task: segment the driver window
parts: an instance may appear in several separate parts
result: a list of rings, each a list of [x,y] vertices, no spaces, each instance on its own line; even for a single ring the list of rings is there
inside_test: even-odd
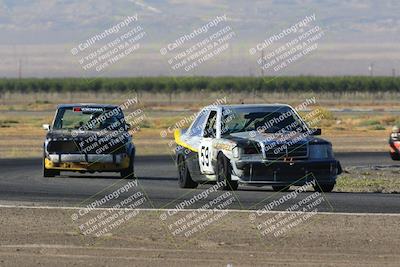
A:
[[[201,133],[208,113],[204,110],[202,110],[198,115],[198,116],[192,124],[189,131],[189,135],[192,136],[201,136]]]
[[[210,137],[215,138],[216,136],[216,128],[217,112],[215,111],[211,111],[208,119],[206,125],[203,136],[206,137]]]

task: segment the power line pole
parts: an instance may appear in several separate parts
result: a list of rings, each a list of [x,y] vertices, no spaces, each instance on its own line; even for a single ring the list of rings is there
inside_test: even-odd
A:
[[[370,64],[368,68],[370,73],[371,78],[373,76],[373,72],[374,64],[373,62],[371,63]]]
[[[19,59],[18,64],[18,78],[21,79],[22,77],[22,63],[21,59]]]

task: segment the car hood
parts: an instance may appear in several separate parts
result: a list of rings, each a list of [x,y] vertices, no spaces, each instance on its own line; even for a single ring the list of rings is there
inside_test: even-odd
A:
[[[287,132],[280,134],[260,133],[256,131],[246,132],[232,133],[224,138],[229,139],[238,143],[250,143],[254,142],[273,143],[282,143],[293,142],[293,141],[302,143],[323,144],[330,144],[329,142],[321,138],[310,135],[306,133],[292,132]]]

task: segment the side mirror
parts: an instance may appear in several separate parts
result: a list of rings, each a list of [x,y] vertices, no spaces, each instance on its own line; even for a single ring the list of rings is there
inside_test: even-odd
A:
[[[42,127],[43,129],[49,131],[50,129],[50,125],[48,124],[43,124]]]
[[[313,128],[315,129],[310,129],[311,131],[311,135],[316,136],[323,134],[322,133],[322,132],[321,128]]]

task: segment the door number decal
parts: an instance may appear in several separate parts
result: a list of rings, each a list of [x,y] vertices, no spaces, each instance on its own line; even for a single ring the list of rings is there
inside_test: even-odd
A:
[[[206,166],[208,167],[210,164],[209,152],[209,148],[208,146],[206,147],[207,146],[202,146],[201,149],[200,159],[201,165]]]

